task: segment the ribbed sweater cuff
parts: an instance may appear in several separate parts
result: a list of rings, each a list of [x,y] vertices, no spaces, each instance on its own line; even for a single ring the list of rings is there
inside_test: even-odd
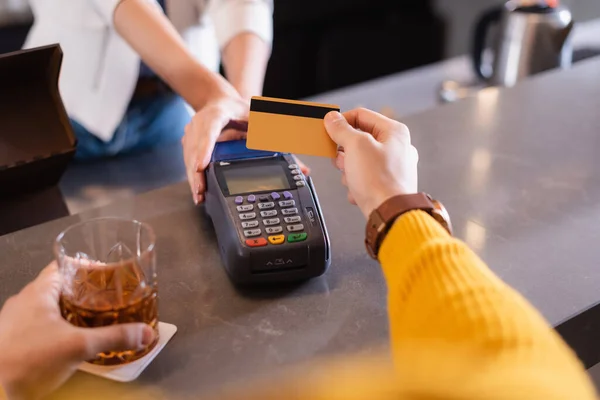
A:
[[[384,240],[379,253],[379,258],[381,262],[385,276],[388,282],[396,281],[402,273],[403,262],[399,265],[398,260],[409,262],[419,252],[423,244],[431,240],[439,238],[449,238],[448,232],[426,212],[418,210],[409,212],[398,218]]]

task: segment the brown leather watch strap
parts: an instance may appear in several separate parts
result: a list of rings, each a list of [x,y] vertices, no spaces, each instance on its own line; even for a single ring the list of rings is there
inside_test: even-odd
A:
[[[418,193],[416,194],[396,196],[386,201],[373,212],[369,218],[366,229],[366,236],[365,243],[370,256],[377,259],[380,247],[387,233],[396,219],[405,213],[415,210],[422,210],[433,216],[438,222],[442,223],[447,230],[451,232],[450,222],[446,212],[442,205],[425,193]]]

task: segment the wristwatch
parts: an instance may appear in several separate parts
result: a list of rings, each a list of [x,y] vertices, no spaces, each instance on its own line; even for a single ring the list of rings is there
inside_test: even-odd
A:
[[[402,195],[396,196],[389,199],[371,213],[366,228],[366,237],[365,242],[367,250],[370,256],[377,260],[380,247],[386,235],[391,228],[394,222],[402,215],[408,212],[416,210],[421,210],[429,214],[447,230],[452,236],[452,228],[449,214],[441,202],[433,199],[427,193],[416,193],[418,194]]]

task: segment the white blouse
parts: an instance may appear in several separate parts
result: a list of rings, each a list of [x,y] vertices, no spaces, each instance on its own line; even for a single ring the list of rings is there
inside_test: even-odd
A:
[[[113,28],[113,15],[117,5],[123,0],[30,0],[35,21],[23,48],[30,48],[57,43],[61,45],[64,55],[59,87],[68,115],[103,141],[110,141],[117,127],[123,118],[132,97],[139,76],[140,58]],[[211,70],[217,71],[220,63],[220,50],[234,37],[243,32],[253,32],[268,43],[272,43],[273,27],[273,0],[166,0],[168,16],[186,42],[190,51]],[[158,6],[155,0],[146,0]]]

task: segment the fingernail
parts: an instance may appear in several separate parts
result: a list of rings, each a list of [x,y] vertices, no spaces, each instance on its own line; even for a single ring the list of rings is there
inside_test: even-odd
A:
[[[199,203],[198,195],[194,193],[193,196],[193,200],[195,204],[196,205],[200,204]]]
[[[142,338],[142,346],[147,346],[151,344],[155,339],[156,338],[156,334],[154,330],[150,326],[146,325],[144,328]]]
[[[343,117],[341,113],[336,111],[331,111],[325,116],[325,120],[328,122],[334,122],[339,120],[343,118]]]
[[[197,184],[196,187],[196,194],[201,194],[203,192],[203,188],[202,184]]]

